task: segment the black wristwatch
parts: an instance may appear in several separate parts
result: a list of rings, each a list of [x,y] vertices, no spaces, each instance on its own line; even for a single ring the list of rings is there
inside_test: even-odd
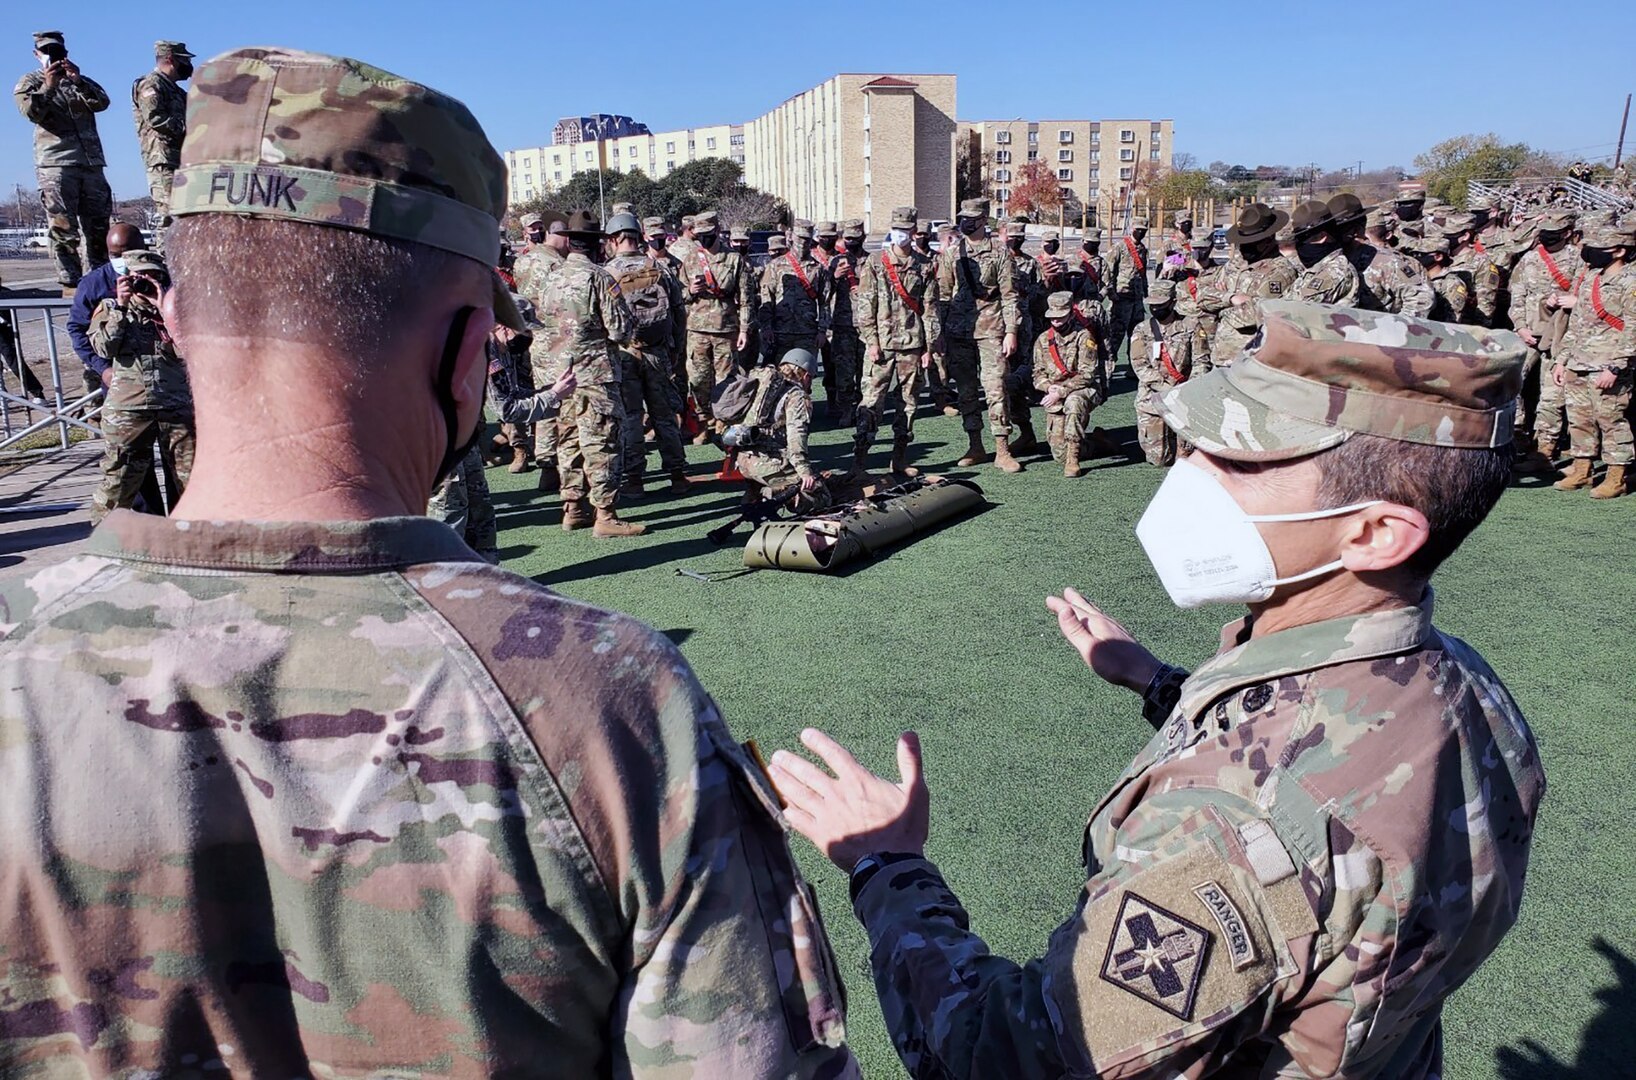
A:
[[[851,871],[849,885],[850,898],[855,907],[862,891],[871,879],[882,869],[894,863],[924,858],[922,854],[905,852],[877,852],[868,854],[858,860]]]

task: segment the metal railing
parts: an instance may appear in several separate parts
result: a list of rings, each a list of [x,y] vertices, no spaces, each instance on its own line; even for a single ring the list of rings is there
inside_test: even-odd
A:
[[[61,296],[34,296],[0,295],[0,315],[11,328],[16,368],[0,361],[0,453],[13,458],[45,456],[65,450],[71,445],[70,428],[79,428],[89,437],[101,438],[100,428],[88,422],[101,412],[105,393],[100,388],[88,393],[64,393],[62,354],[57,341],[55,317],[66,314],[72,302]],[[39,394],[29,394],[29,381],[38,381],[27,366],[23,328],[23,314],[37,311],[44,322],[45,350],[49,366],[50,386],[38,385]],[[15,450],[21,441],[53,427],[57,428],[54,446]],[[78,358],[71,355],[73,373],[78,378]],[[21,422],[14,418],[14,413],[22,413]],[[12,380],[17,384],[13,393]]]
[[[1627,210],[1632,208],[1632,200],[1627,196],[1566,176],[1503,179],[1499,178],[1468,181],[1468,198],[1479,195],[1502,200],[1513,197],[1519,192],[1526,193],[1564,191],[1570,205],[1579,210]]]

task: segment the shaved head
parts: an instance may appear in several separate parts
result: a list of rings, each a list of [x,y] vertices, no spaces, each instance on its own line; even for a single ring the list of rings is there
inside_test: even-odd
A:
[[[112,225],[107,233],[106,240],[107,247],[111,255],[122,255],[127,251],[145,248],[145,243],[139,229],[127,223],[120,222]]]

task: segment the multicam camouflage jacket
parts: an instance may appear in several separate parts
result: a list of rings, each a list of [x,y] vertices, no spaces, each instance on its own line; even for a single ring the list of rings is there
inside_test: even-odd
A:
[[[1253,263],[1228,263],[1225,272],[1207,288],[1201,288],[1200,308],[1218,317],[1218,327],[1212,350],[1212,359],[1216,366],[1228,366],[1262,324],[1260,300],[1285,298],[1294,284],[1298,272],[1288,261],[1276,255]],[[1249,302],[1237,305],[1231,303],[1233,295],[1249,296]]]
[[[92,314],[87,336],[95,353],[112,364],[106,408],[117,411],[150,410],[168,412],[192,412],[193,406],[186,368],[160,318],[158,308],[145,298],[135,297],[123,308],[112,298],[103,300]]]
[[[1434,292],[1434,302],[1429,318],[1438,321],[1456,323],[1471,323],[1471,299],[1472,289],[1468,271],[1449,266],[1436,275],[1427,275]]]
[[[1011,256],[1014,287],[1025,333],[1031,334],[1041,332],[1046,324],[1043,314],[1047,297],[1039,262],[1032,256],[1020,253]]]
[[[0,860],[8,893],[0,911],[0,1060],[9,1072],[83,1076],[618,1076],[715,1078],[856,1073],[843,1041],[843,993],[812,895],[792,860],[775,794],[669,640],[629,618],[588,607],[479,560],[445,525],[422,518],[287,524],[173,520],[117,511],[91,536],[83,556],[9,581],[0,593]]]
[[[1182,682],[1162,677],[1145,710],[1160,729],[1092,814],[1083,839],[1087,882],[1074,915],[1053,933],[1044,957],[1021,966],[991,955],[934,864],[918,857],[889,862],[856,895],[887,1027],[910,1074],[920,1077],[1200,1077],[1211,1075],[1420,1079],[1442,1075],[1441,1003],[1489,956],[1516,918],[1544,776],[1533,737],[1504,685],[1471,647],[1432,628],[1430,593],[1419,606],[1334,619],[1253,639],[1243,622],[1225,628],[1221,652]]]
[[[34,143],[35,164],[40,167],[101,166],[106,164],[94,114],[108,108],[111,100],[101,86],[83,75],[77,80],[61,79],[52,91],[44,88],[45,71],[35,70],[24,75],[14,87],[14,99],[20,114],[35,126]]]
[[[516,259],[512,271],[517,293],[538,307],[544,286],[550,275],[564,264],[566,258],[554,249],[544,244],[528,246]]]
[[[620,379],[614,348],[633,339],[634,326],[632,315],[610,273],[583,254],[575,251],[544,281],[536,308],[541,327],[535,331],[535,346],[546,358],[546,373],[553,379],[571,366],[576,372],[581,386],[616,384]]]
[[[1466,272],[1470,276],[1472,291],[1471,321],[1478,325],[1492,327],[1499,310],[1499,303],[1503,285],[1503,277],[1500,267],[1487,253],[1478,253],[1474,247],[1465,247],[1456,254],[1451,265]]]
[[[181,145],[186,131],[186,91],[164,74],[156,70],[135,81],[132,87],[133,115],[145,166],[151,167],[169,167],[173,169],[179,165]]]
[[[811,256],[803,258],[788,250],[769,259],[761,271],[757,292],[756,323],[764,343],[770,347],[776,343],[794,342],[811,349],[818,334],[829,329],[833,284],[825,267]]]
[[[753,441],[745,448],[754,453],[786,460],[797,475],[803,478],[816,475],[808,455],[812,410],[810,394],[798,385],[785,379],[773,366],[762,366],[750,372],[749,377],[760,384],[750,409],[751,415],[763,415],[763,400],[768,394],[775,397],[770,423],[753,428]]]
[[[830,278],[829,300],[830,304],[829,320],[831,328],[839,332],[849,332],[855,329],[854,294],[864,256],[849,250],[827,253],[821,248],[814,248],[813,255],[824,267]]]
[[[1627,367],[1636,356],[1636,266],[1628,263],[1615,268],[1585,272],[1576,283],[1574,306],[1569,310],[1566,331],[1556,351],[1556,359],[1575,372],[1587,372],[1606,367],[1620,369]]]
[[[1067,259],[1071,280],[1070,287],[1085,301],[1101,301],[1108,287],[1108,281],[1106,260],[1100,252],[1093,255],[1081,250]]]
[[[1020,300],[1017,296],[1009,262],[1010,256],[1000,239],[992,237],[973,242],[961,234],[944,246],[938,255],[935,267],[939,308],[938,317],[946,337],[973,339],[996,339],[1019,332],[1021,320]]]
[[[1359,241],[1347,249],[1348,258],[1361,279],[1356,307],[1364,309],[1423,318],[1429,317],[1436,296],[1418,261],[1389,247],[1379,247]]]
[[[1357,305],[1361,278],[1342,248],[1337,247],[1312,266],[1303,268],[1293,286],[1287,293],[1288,299],[1336,306],[1351,307]]]
[[[931,259],[913,251],[905,258],[888,245],[864,262],[860,268],[858,285],[853,298],[853,308],[857,330],[864,345],[887,351],[923,352],[929,349],[942,333],[937,276]]]
[[[1056,388],[1062,397],[1076,391],[1090,389],[1105,393],[1106,379],[1095,334],[1087,327],[1071,324],[1064,333],[1047,324],[1034,340],[1032,362],[1032,378],[1034,387],[1043,392]]]
[[[733,334],[750,328],[754,318],[756,299],[753,269],[747,260],[722,245],[713,254],[694,242],[682,260],[682,277],[687,303],[687,327],[689,331],[716,334]],[[704,289],[697,296],[687,287],[691,281],[701,281]]]
[[[1113,240],[1106,261],[1108,294],[1119,300],[1139,299],[1146,296],[1148,280],[1151,269],[1151,251],[1146,245],[1145,240],[1139,241],[1132,236]]]
[[[1548,295],[1569,293],[1584,267],[1578,248],[1569,242],[1553,253],[1537,243],[1521,256],[1511,277],[1509,315],[1512,325],[1519,330],[1526,330],[1543,339],[1553,335],[1553,315],[1542,307],[1542,302]]]
[[[1164,323],[1150,315],[1137,321],[1132,331],[1130,358],[1134,374],[1143,386],[1169,386],[1177,384],[1210,367],[1210,337],[1199,317],[1177,316]]]

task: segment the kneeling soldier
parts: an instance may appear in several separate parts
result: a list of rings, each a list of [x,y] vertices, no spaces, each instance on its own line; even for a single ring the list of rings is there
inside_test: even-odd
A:
[[[1072,292],[1060,291],[1049,295],[1045,314],[1050,326],[1034,340],[1033,384],[1044,393],[1043,406],[1047,415],[1047,438],[1053,460],[1062,462],[1065,477],[1080,476],[1080,451],[1091,411],[1107,397],[1097,342],[1091,330],[1075,315]]]
[[[810,508],[827,504],[823,478],[811,466],[807,454],[812,410],[810,388],[817,357],[809,350],[797,348],[785,352],[776,366],[760,366],[747,376],[759,384],[743,423],[729,427],[723,437],[723,444],[738,450],[736,465],[747,482],[760,488],[760,496],[773,499],[788,491],[792,484],[800,484],[802,502]]]

